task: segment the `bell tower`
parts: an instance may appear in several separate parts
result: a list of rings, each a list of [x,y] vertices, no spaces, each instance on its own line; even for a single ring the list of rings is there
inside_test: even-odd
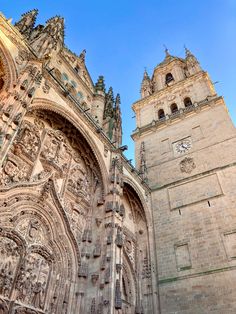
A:
[[[231,278],[236,276],[236,225],[235,204],[236,194],[235,190],[236,178],[236,133],[223,98],[217,95],[212,82],[207,72],[203,70],[195,56],[186,48],[184,58],[172,56],[166,48],[164,61],[156,66],[151,77],[145,72],[141,87],[141,99],[132,105],[136,115],[136,128],[132,136],[135,142],[136,166],[144,180],[148,183],[152,191],[153,224],[154,224],[161,312],[166,313],[208,313],[212,311],[216,313],[227,312],[234,302],[236,295]]]

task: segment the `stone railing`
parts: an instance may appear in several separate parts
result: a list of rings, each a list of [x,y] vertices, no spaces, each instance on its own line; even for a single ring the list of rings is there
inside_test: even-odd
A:
[[[135,136],[136,134],[140,134],[154,127],[156,128],[162,125],[168,124],[173,120],[178,118],[183,119],[188,113],[196,111],[201,110],[202,107],[206,106],[210,106],[213,104],[212,100],[218,98],[220,98],[216,96],[210,96],[203,100],[204,101],[196,102],[188,107],[182,108],[181,108],[173,113],[169,114],[166,114],[165,117],[160,118],[162,119],[154,120],[150,123],[140,128],[138,126],[133,132],[132,136]]]

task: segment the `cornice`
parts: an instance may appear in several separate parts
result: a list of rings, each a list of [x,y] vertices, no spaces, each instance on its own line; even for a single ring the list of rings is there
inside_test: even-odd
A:
[[[214,96],[207,98],[204,100],[197,103],[195,103],[191,106],[185,108],[181,108],[176,112],[172,114],[168,115],[168,114],[163,118],[158,120],[154,120],[150,123],[140,128],[138,127],[136,128],[131,136],[133,140],[137,139],[138,138],[144,134],[155,132],[157,129],[162,128],[168,126],[174,122],[178,120],[180,121],[192,114],[194,113],[198,113],[200,111],[204,108],[204,109],[208,107],[210,108],[215,105],[219,104],[219,102],[222,102],[223,98],[222,96]]]

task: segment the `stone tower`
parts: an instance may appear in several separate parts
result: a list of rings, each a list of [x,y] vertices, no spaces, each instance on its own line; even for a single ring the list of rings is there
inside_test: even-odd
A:
[[[195,56],[187,48],[185,58],[174,57],[166,50],[165,60],[156,66],[151,79],[145,71],[141,87],[141,99],[132,105],[136,115],[136,129],[132,135],[135,142],[136,165],[140,173],[150,186],[152,199],[153,222],[155,237],[155,249],[157,261],[157,271],[161,313],[235,313],[236,307],[236,293],[234,287],[236,276],[236,190],[236,133],[222,97],[217,95],[208,73],[203,70]]]

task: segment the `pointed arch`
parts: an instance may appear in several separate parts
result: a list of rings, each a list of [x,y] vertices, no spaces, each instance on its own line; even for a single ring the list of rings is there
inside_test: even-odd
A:
[[[2,75],[0,85],[1,83],[2,87],[0,91],[4,89],[8,89],[9,88],[15,84],[18,76],[17,70],[13,59],[11,53],[10,55],[9,49],[6,48],[4,43],[0,38],[0,60],[4,71]]]
[[[88,133],[86,129],[87,128],[83,128],[80,118],[78,115],[74,115],[69,112],[60,106],[56,103],[50,100],[38,98],[34,99],[31,109],[34,110],[38,111],[43,110],[56,113],[57,114],[65,119],[77,129],[81,134],[89,146],[98,164],[102,177],[104,193],[104,195],[106,195],[108,186],[107,187],[108,177],[108,172],[106,168],[107,168],[102,155],[101,154],[95,141]]]
[[[5,205],[1,213],[10,216],[10,221],[9,228],[0,232],[0,239],[2,235],[12,240],[24,250],[21,254],[20,260],[18,259],[19,264],[14,273],[15,279],[12,283],[11,292],[7,290],[7,297],[14,296],[16,305],[19,301],[27,306],[32,305],[36,308],[40,308],[40,313],[45,313],[45,309],[49,306],[55,296],[60,304],[57,306],[61,306],[64,302],[68,303],[68,289],[74,289],[80,262],[80,256],[77,243],[70,228],[69,223],[59,199],[56,195],[55,187],[52,183],[48,191],[47,199],[42,198],[42,192],[46,182],[38,182],[32,185],[21,183],[14,187],[1,189],[0,193],[0,197],[4,197]],[[36,304],[31,290],[29,298],[24,296],[20,283],[24,282],[23,277],[28,278],[44,293],[43,305]]]
[[[146,197],[148,198],[149,191],[145,191],[141,192],[141,189],[136,182],[135,182],[127,176],[124,176],[123,180],[125,185],[127,185],[127,189],[131,188],[136,195],[140,202],[142,206],[143,212],[144,212],[146,221],[148,226],[151,226],[152,224],[151,212],[149,207],[147,206],[147,202],[145,199],[144,193],[148,194],[147,195]]]
[[[137,291],[138,289],[137,284],[137,280],[135,272],[131,263],[125,251],[123,251],[123,257],[122,278],[122,300],[124,304],[124,305],[128,305],[132,309],[130,310],[134,310],[137,298]]]

